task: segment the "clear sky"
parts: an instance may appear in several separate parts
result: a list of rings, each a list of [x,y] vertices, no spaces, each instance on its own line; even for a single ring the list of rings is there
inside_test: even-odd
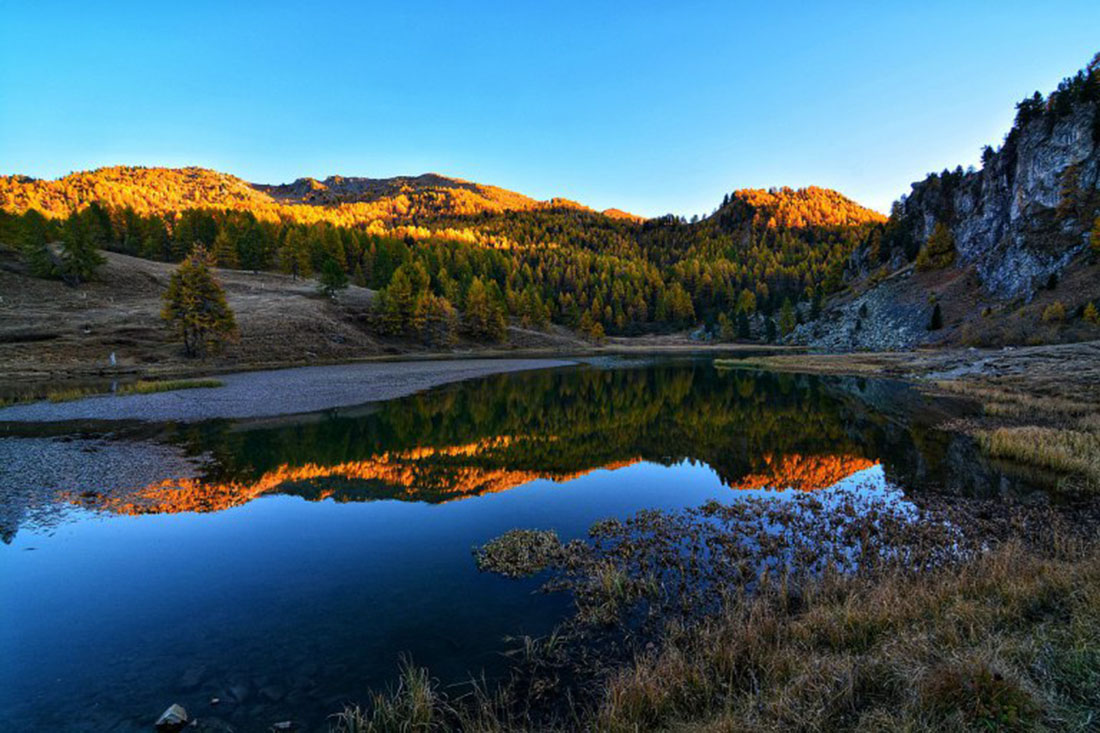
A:
[[[0,172],[49,177],[111,164],[202,165],[268,183],[335,174],[379,177],[430,171],[498,185],[541,198],[564,196],[601,209],[614,206],[645,215],[707,213],[734,188],[813,184],[835,188],[865,204],[882,209],[928,171],[977,163],[981,145],[1000,141],[1011,123],[1015,101],[1038,89],[1045,93],[1100,51],[1100,2],[865,2],[853,3],[513,1],[267,2],[252,8],[234,2],[0,2]]]

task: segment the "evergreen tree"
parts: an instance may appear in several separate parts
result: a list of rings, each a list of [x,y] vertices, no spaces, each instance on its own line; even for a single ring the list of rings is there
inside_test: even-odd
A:
[[[771,318],[767,318],[765,322],[765,329],[766,341],[769,343],[774,343],[777,338],[777,330],[775,322]]]
[[[37,211],[32,209],[27,211],[19,221],[20,248],[33,276],[43,278],[50,278],[57,274],[54,262],[48,250],[48,223],[45,217]]]
[[[470,335],[476,338],[483,338],[492,341],[502,341],[506,334],[506,322],[503,309],[491,296],[488,290],[480,278],[475,277],[472,281],[466,296],[465,319],[465,326]]]
[[[432,345],[444,347],[451,347],[457,342],[457,314],[451,303],[446,298],[424,291],[418,298],[413,318],[416,329],[424,341]]]
[[[240,263],[238,255],[236,243],[229,233],[228,227],[223,227],[219,231],[214,240],[212,252],[213,259],[216,265],[223,268],[236,269],[240,267]]]
[[[934,306],[930,319],[928,330],[940,330],[943,326],[943,318],[940,304],[937,302]]]
[[[796,325],[796,319],[793,305],[790,298],[785,298],[781,307],[779,322],[779,327],[783,337],[792,332]]]
[[[57,267],[58,273],[66,283],[75,286],[92,278],[96,270],[105,261],[97,249],[104,244],[102,225],[97,216],[93,214],[74,214],[66,222],[63,230],[60,261]]]
[[[718,332],[718,337],[720,341],[727,342],[732,342],[736,337],[736,333],[733,322],[725,312],[720,312],[717,318]]]
[[[737,334],[740,339],[751,339],[751,331],[750,324],[747,313],[743,310],[739,310],[737,314]]]
[[[321,293],[330,298],[335,298],[337,292],[348,287],[348,277],[342,266],[333,259],[329,258],[324,262],[319,280],[318,288]]]
[[[414,289],[406,268],[402,266],[394,272],[389,284],[379,294],[377,310],[380,330],[391,335],[399,335],[412,331],[414,315],[419,294]]]
[[[1096,325],[1096,324],[1100,324],[1100,314],[1095,304],[1092,301],[1088,302],[1083,311],[1082,318],[1088,323]]]
[[[187,356],[204,356],[208,353],[219,350],[225,342],[236,337],[237,329],[234,316],[226,300],[224,292],[211,271],[213,260],[203,247],[197,246],[172,275],[163,299],[162,317],[177,336],[182,339]]]
[[[917,255],[916,262],[917,269],[924,271],[944,268],[954,263],[956,256],[954,237],[950,229],[941,222],[937,222],[927,242]]]

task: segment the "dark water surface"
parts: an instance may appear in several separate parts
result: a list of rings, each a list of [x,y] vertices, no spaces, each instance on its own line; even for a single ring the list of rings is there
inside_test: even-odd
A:
[[[782,497],[856,481],[874,491],[914,491],[955,474],[958,491],[1001,492],[1012,484],[961,440],[935,428],[960,407],[930,402],[902,384],[715,370],[708,360],[609,363],[485,378],[394,401],[331,413],[259,421],[149,426],[116,432],[116,439],[151,438],[211,459],[199,480],[158,483],[124,495],[88,490],[65,522],[53,527],[6,527],[0,562],[0,730],[145,731],[168,704],[179,701],[195,717],[217,716],[248,732],[291,718],[310,730],[325,730],[326,715],[392,681],[401,655],[427,667],[445,684],[505,672],[509,636],[546,634],[570,609],[569,598],[537,593],[539,579],[516,581],[476,572],[470,549],[514,527],[554,528],[565,538],[581,537],[595,520],[645,509],[696,506],[710,499],[733,503],[750,494]]]

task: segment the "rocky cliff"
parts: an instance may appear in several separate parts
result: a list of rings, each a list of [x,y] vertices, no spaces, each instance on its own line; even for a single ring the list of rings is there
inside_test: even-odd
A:
[[[1085,281],[1082,288],[1057,294],[1072,316],[1098,295],[1095,277],[1080,277],[1080,270],[1096,268],[1089,256],[1090,238],[1100,215],[1100,53],[1086,69],[1067,79],[1046,99],[1037,93],[1019,104],[1015,123],[1000,149],[985,148],[980,169],[944,171],[913,184],[911,192],[895,203],[889,221],[871,234],[851,256],[844,277],[849,289],[829,305],[820,321],[799,327],[793,340],[833,348],[892,349],[942,341],[981,341],[983,329],[1010,316],[1019,318],[1029,304],[1054,304],[1048,292],[1068,276]],[[1005,342],[1027,338],[1024,320],[1007,330],[1019,331]],[[941,304],[942,330],[931,321],[936,302]],[[929,255],[930,241],[939,227],[937,256]],[[1035,321],[1055,321],[1032,313]]]

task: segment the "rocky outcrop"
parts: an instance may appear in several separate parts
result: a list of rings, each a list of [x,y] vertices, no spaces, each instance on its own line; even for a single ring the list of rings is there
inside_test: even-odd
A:
[[[1015,123],[999,149],[985,148],[981,169],[944,171],[913,184],[911,192],[895,203],[889,221],[871,232],[850,257],[843,277],[848,289],[827,304],[820,319],[796,328],[789,341],[837,350],[859,349],[890,350],[953,339],[966,341],[963,330],[982,333],[1000,318],[1033,301],[1042,289],[1050,290],[1069,273],[1072,261],[1091,268],[1081,255],[1090,245],[1090,237],[1100,212],[1100,54],[1085,70],[1065,80],[1047,99],[1038,94],[1020,103]],[[1088,292],[1060,293],[1074,309],[1097,296],[1090,287]],[[943,304],[944,324],[932,324],[931,313],[937,302]],[[940,232],[933,247],[927,247],[934,231]]]
[[[1089,232],[1100,209],[1100,53],[1086,69],[1067,79],[1045,100],[1038,94],[1019,103],[1016,120],[1000,149],[985,148],[981,170],[961,170],[932,175],[917,184],[895,206],[880,242],[870,242],[853,256],[853,273],[875,266],[880,262],[913,259],[939,223],[951,231],[957,253],[956,267],[975,266],[985,292],[1004,299],[1028,298],[1054,274],[1059,273],[1088,243]]]
[[[1100,102],[1083,100],[1062,116],[1052,109],[1013,129],[1001,150],[988,155],[981,171],[942,173],[915,184],[910,195],[902,199],[895,214],[916,249],[928,240],[936,224],[942,222],[953,232],[959,268],[974,264],[984,289],[1000,298],[1028,298],[1055,273],[1059,273],[1087,244],[1100,188]]]

